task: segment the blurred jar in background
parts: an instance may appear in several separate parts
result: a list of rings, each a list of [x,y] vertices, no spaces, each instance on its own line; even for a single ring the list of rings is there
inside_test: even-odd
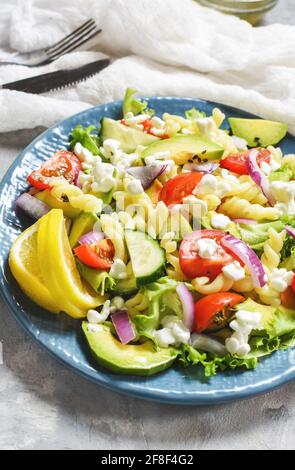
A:
[[[232,14],[238,16],[254,25],[258,24],[261,20],[265,13],[272,9],[276,5],[278,0],[198,0],[199,3],[207,7],[210,7],[228,14]]]

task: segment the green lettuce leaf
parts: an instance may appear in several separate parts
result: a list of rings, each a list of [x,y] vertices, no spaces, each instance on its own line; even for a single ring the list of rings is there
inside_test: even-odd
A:
[[[197,119],[206,117],[206,113],[202,111],[200,111],[194,107],[186,111],[185,112],[185,117],[188,119],[195,120]]]
[[[148,299],[149,304],[148,311],[141,314],[136,315],[133,319],[139,334],[143,336],[151,337],[154,330],[158,329],[160,325],[160,321],[163,316],[173,313],[182,316],[182,311],[179,299],[176,293],[176,289],[178,282],[167,277],[163,277],[157,281],[150,284],[140,289],[140,292],[144,294]]]
[[[295,178],[295,174],[294,170],[290,165],[286,164],[282,166],[282,167],[275,171],[271,172],[269,176],[269,180],[270,182],[277,181],[288,182],[293,179]]]
[[[74,128],[70,134],[70,147],[73,151],[75,144],[79,142],[82,146],[86,148],[94,155],[100,155],[100,139],[98,135],[98,130],[93,124],[85,128],[81,125],[79,125]]]
[[[211,219],[212,215],[216,212],[212,211],[211,211],[204,215],[201,219],[201,224],[202,228],[209,230],[213,230],[214,228],[211,224]],[[241,239],[241,236],[240,231],[237,224],[233,222],[224,230],[224,232],[229,233],[237,238]]]
[[[269,229],[272,228],[278,232],[280,232],[285,228],[285,224],[282,220],[278,220],[273,222],[261,223],[252,225],[240,224],[240,236],[242,240],[246,243],[253,249],[258,251],[263,250],[264,245],[265,241],[269,238],[268,233]]]
[[[152,117],[155,113],[155,110],[149,109],[146,101],[143,101],[135,97],[137,91],[133,89],[129,88],[127,88],[125,94],[123,104],[123,115],[125,116],[128,112],[132,112],[134,116],[142,113],[151,115]]]
[[[90,286],[97,292],[101,295],[104,295],[108,291],[114,289],[116,282],[114,278],[110,276],[108,272],[94,269],[90,268],[86,266],[78,260],[76,260],[79,272],[83,279],[87,281]]]
[[[257,365],[259,360],[255,357],[246,357],[244,358],[234,357],[229,354],[223,357],[219,357],[215,355],[207,353],[202,353],[195,349],[189,345],[182,345],[179,349],[179,355],[178,359],[182,366],[186,367],[192,365],[201,365],[204,369],[204,373],[206,377],[211,377],[215,375],[219,370],[223,371],[229,369],[235,369],[239,367],[244,367],[247,369],[254,369]]]
[[[250,312],[260,312],[262,316],[261,324],[261,328],[252,333],[249,343],[251,347],[251,352],[245,357],[240,358],[229,354],[223,357],[219,357],[209,353],[202,353],[196,350],[189,345],[181,345],[179,348],[179,361],[183,366],[196,365],[201,365],[204,369],[205,376],[210,377],[216,374],[220,370],[222,371],[242,367],[249,369],[253,369],[257,367],[259,358],[270,354],[277,350],[284,350],[295,346],[295,311],[287,309],[281,306],[277,307],[268,306],[259,304],[249,298],[244,302],[237,306],[237,310],[246,310]],[[228,329],[224,329],[224,335],[219,335],[223,340],[233,332]]]

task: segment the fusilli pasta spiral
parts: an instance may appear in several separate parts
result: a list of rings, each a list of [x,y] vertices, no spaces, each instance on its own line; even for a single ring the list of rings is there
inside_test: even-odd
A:
[[[265,220],[277,220],[279,217],[279,211],[272,207],[265,207],[259,204],[251,204],[248,200],[234,196],[235,197],[228,198],[220,207],[220,211],[224,214],[232,218],[247,218],[254,219],[258,221]]]

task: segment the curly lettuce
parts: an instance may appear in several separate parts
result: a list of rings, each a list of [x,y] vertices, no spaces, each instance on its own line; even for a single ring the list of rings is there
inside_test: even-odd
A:
[[[78,269],[82,278],[87,281],[92,288],[102,296],[107,292],[114,289],[116,282],[114,278],[110,276],[108,272],[94,269],[90,268],[86,266],[78,260],[76,260],[77,262]]]
[[[161,319],[166,315],[171,314],[176,314],[177,316],[182,317],[182,309],[180,301],[175,289],[177,288],[178,282],[167,277],[163,277],[157,281],[150,284],[142,288],[140,292],[147,297],[149,306],[147,311],[136,315],[133,319],[139,334],[150,338],[153,337],[153,332],[159,328]]]
[[[127,113],[131,112],[134,116],[140,114],[147,114],[151,116],[153,116],[156,112],[152,109],[148,108],[148,105],[146,101],[143,101],[138,98],[136,98],[137,91],[131,88],[127,88],[125,94],[123,104],[123,114],[125,117]]]
[[[185,117],[188,119],[193,120],[197,120],[197,119],[206,117],[206,113],[202,111],[200,111],[194,107],[186,111],[185,112]]]
[[[98,130],[93,124],[85,128],[81,125],[79,125],[74,128],[70,134],[70,148],[73,150],[76,144],[77,143],[81,143],[82,146],[90,151],[94,155],[100,155],[100,139],[98,135]]]

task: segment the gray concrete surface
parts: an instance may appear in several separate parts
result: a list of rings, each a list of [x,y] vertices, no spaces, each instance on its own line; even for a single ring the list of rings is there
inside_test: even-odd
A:
[[[295,382],[269,394],[247,401],[220,406],[199,408],[168,406],[140,401],[116,394],[94,385],[67,370],[44,352],[23,332],[9,313],[5,305],[0,300],[0,340],[3,344],[4,354],[4,364],[0,366],[0,449],[194,449],[295,449]],[[0,135],[0,176],[2,176],[21,148],[28,144],[41,130]],[[267,16],[265,23],[276,22],[295,23],[295,2],[291,0],[281,0],[275,10]]]

